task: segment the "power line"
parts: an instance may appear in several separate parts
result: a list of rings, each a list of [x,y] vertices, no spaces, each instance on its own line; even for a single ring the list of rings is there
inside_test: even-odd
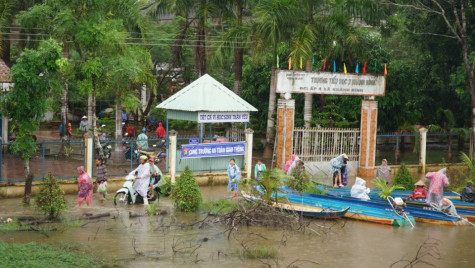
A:
[[[180,44],[182,45],[171,43],[148,43],[128,42],[115,42],[112,44],[127,45],[131,45],[152,46],[160,46],[167,45],[165,46],[184,47],[202,47],[202,46],[194,44]],[[8,38],[4,38],[1,40],[16,41],[20,41],[41,42],[46,40],[38,39],[34,39]],[[205,47],[210,48],[241,48],[245,49],[249,47],[239,46],[223,46],[209,45],[205,45]],[[73,42],[67,40],[66,43],[71,43]]]

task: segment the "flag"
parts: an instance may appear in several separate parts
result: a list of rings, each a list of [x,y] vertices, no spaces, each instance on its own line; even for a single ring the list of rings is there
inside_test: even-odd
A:
[[[359,71],[359,67],[358,63],[356,64],[355,73],[357,73],[358,75]]]
[[[303,68],[302,61],[302,57],[300,57],[300,67],[301,71]]]
[[[323,64],[323,70],[324,72],[326,68],[326,64],[327,60],[325,57]]]
[[[312,68],[311,68],[313,71],[313,67],[315,63],[315,61],[314,56],[312,56]]]
[[[344,74],[347,74],[347,71],[345,63],[344,62],[343,68],[344,66]]]
[[[336,63],[334,60],[333,65],[333,72],[336,72]]]
[[[387,73],[387,66],[385,62],[384,67],[384,74],[386,77]]]
[[[279,68],[279,55],[277,55],[277,64],[276,65],[278,70]]]
[[[363,74],[365,74],[366,73],[367,63],[365,62],[363,66]]]
[[[289,57],[288,64],[288,70],[291,70],[291,57]]]

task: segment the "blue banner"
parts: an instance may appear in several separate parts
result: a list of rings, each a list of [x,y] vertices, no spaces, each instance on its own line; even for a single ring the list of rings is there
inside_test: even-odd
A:
[[[245,141],[240,142],[215,143],[194,144],[190,144],[182,145],[181,150],[181,159],[188,158],[216,157],[222,156],[243,155],[245,154]]]

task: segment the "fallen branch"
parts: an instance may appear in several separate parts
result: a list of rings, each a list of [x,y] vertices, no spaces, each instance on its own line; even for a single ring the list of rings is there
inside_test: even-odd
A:
[[[109,217],[110,215],[110,213],[100,213],[102,214],[91,215],[87,215],[76,220],[88,220],[100,218],[105,217]]]

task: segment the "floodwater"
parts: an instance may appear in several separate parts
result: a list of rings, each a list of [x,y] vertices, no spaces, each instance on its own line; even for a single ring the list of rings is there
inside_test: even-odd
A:
[[[265,262],[274,267],[288,267],[291,263],[297,267],[388,267],[400,260],[413,260],[418,258],[436,267],[473,267],[475,262],[475,228],[467,226],[459,227],[450,227],[417,223],[415,228],[405,227],[395,227],[355,221],[315,221],[312,230],[308,230],[304,233],[285,231],[279,228],[241,227],[228,239],[225,227],[216,223],[210,226],[188,225],[204,217],[196,213],[175,213],[168,198],[160,198],[159,209],[168,211],[168,215],[150,217],[128,218],[128,212],[144,212],[143,204],[116,209],[110,200],[101,205],[95,200],[91,208],[79,208],[74,204],[76,196],[68,196],[67,199],[71,207],[65,214],[74,219],[85,213],[100,213],[109,212],[117,218],[102,218],[91,221],[82,227],[68,227],[46,235],[35,232],[0,233],[0,239],[22,243],[34,241],[53,244],[73,241],[88,244],[103,257],[112,259],[127,267],[229,267],[234,264],[238,264],[242,267],[266,267]],[[23,208],[20,203],[20,199],[0,199],[0,216],[37,215],[31,208]],[[277,253],[275,258],[258,260],[246,258],[241,254],[244,245],[249,248],[266,246],[275,249]],[[225,186],[201,188],[204,200],[211,200],[230,196]],[[392,267],[404,267],[408,262],[399,262]],[[430,267],[422,262],[414,267]],[[417,250],[426,244],[418,255]]]

